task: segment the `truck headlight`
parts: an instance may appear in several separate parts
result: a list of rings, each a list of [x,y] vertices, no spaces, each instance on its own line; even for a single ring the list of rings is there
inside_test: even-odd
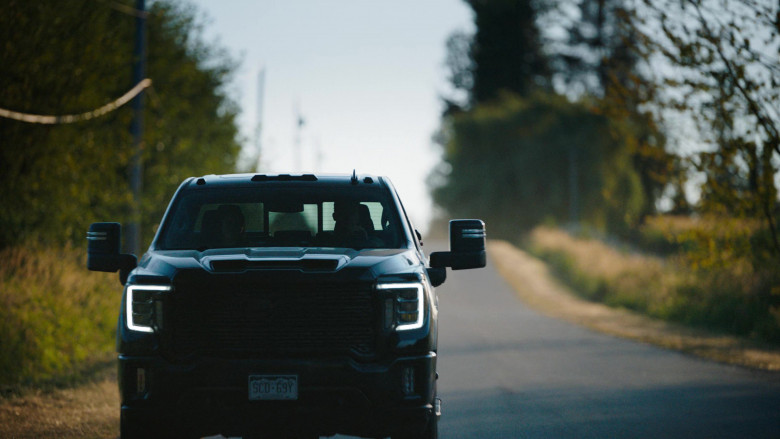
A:
[[[131,285],[127,286],[126,311],[127,327],[131,330],[151,333],[156,328],[162,328],[162,303],[159,299],[159,295],[170,291],[172,287],[161,285]]]
[[[385,322],[386,328],[394,325],[397,331],[417,329],[423,327],[424,312],[424,288],[422,284],[418,283],[390,283],[377,285],[377,289],[391,293],[391,295],[385,299]]]

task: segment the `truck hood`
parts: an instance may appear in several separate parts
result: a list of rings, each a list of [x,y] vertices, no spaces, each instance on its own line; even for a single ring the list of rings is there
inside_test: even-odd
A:
[[[150,251],[143,257],[134,273],[135,276],[165,277],[171,279],[181,270],[201,270],[215,274],[224,273],[239,273],[255,271],[297,271],[307,273],[333,273],[345,270],[357,270],[369,272],[375,276],[390,273],[405,273],[418,270],[425,265],[416,251],[409,249],[369,249],[357,250],[349,248],[283,248],[212,249],[201,252],[194,250],[178,250]]]

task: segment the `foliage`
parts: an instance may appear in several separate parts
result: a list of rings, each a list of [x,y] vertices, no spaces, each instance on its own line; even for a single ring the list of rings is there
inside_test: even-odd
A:
[[[456,216],[476,216],[485,218],[494,235],[512,237],[546,220],[565,222],[571,217],[574,199],[580,207],[582,219],[601,229],[621,230],[637,222],[642,203],[642,195],[638,177],[631,166],[630,134],[625,126],[613,123],[588,105],[571,103],[561,96],[539,95],[527,100],[509,95],[495,105],[482,105],[469,112],[451,116],[448,128],[441,138],[445,145],[444,163],[430,178],[435,202]]]
[[[103,117],[70,125],[36,125],[0,118],[0,190],[4,195],[4,208],[0,213],[0,248],[33,240],[53,244],[82,241],[89,222],[104,220],[128,221],[132,201],[129,189],[129,165],[133,150],[129,129],[133,109],[126,106]],[[235,64],[217,49],[203,42],[193,9],[160,0],[152,4],[148,21],[148,75],[153,81],[153,88],[147,92],[144,142],[143,223],[156,224],[177,184],[187,176],[233,171],[239,148],[235,123],[236,108],[222,90]],[[117,98],[130,88],[135,19],[110,3],[81,0],[7,1],[0,18],[0,83],[0,107],[36,114],[71,114],[91,110]],[[147,243],[155,229],[146,226],[143,237]]]
[[[450,70],[450,77],[453,87],[468,94],[467,102],[450,104],[464,108],[499,99],[501,93],[511,93],[526,97],[541,89],[547,90],[551,89],[550,72],[547,56],[542,49],[540,31],[537,25],[537,9],[542,3],[531,0],[465,0],[473,10],[476,32],[471,38],[461,33],[454,33],[447,42],[447,64]]]
[[[688,219],[657,217],[647,222],[645,233],[664,237],[682,250],[669,253],[665,258],[651,257],[624,249],[617,249],[594,239],[576,238],[562,231],[543,227],[537,228],[529,235],[528,246],[533,253],[550,263],[574,289],[588,299],[645,313],[653,317],[712,328],[769,341],[780,342],[780,273],[772,269],[766,247],[757,251],[756,243],[762,240],[755,225],[740,220],[719,218],[699,222]]]
[[[115,276],[88,272],[84,269],[85,251],[81,249],[20,246],[0,250],[0,351],[0,392],[24,384],[37,384],[54,379],[61,379],[76,375],[92,364],[107,360],[113,352],[117,310],[121,296],[121,290]]]
[[[780,256],[780,241],[777,235],[778,193],[776,185],[780,154],[780,59],[777,55],[780,50],[780,7],[776,2],[768,0],[737,1],[733,0],[674,0],[644,1],[645,24],[640,29],[651,48],[658,56],[657,63],[666,63],[668,74],[661,75],[667,92],[656,103],[675,117],[691,117],[696,124],[700,138],[709,147],[694,156],[693,164],[705,177],[700,206],[702,211],[748,218],[763,218],[767,235],[776,252]]]
[[[646,216],[656,212],[658,200],[662,198],[675,176],[676,156],[667,150],[666,136],[655,115],[647,107],[655,101],[658,91],[650,73],[648,47],[636,27],[639,19],[637,10],[632,3],[621,0],[598,0],[578,2],[579,18],[568,20],[566,27],[568,39],[551,45],[551,54],[556,66],[556,76],[563,81],[566,95],[587,95],[597,97],[606,116],[632,126],[634,146],[633,151],[633,166],[639,174],[645,198],[642,215]]]
[[[666,151],[666,138],[650,112],[640,109],[654,94],[653,86],[638,73],[637,63],[644,55],[637,44],[630,11],[617,0],[579,3],[582,18],[569,24],[569,51],[544,39],[538,24],[550,19],[551,2],[514,0],[497,2],[469,1],[475,13],[476,33],[470,38],[462,33],[454,33],[447,42],[447,58],[453,90],[468,96],[467,104],[459,106],[455,97],[448,100],[437,141],[445,147],[443,162],[429,179],[435,201],[454,215],[470,214],[490,218],[492,230],[513,236],[543,221],[583,221],[600,229],[622,234],[653,212],[674,176],[675,157]],[[582,86],[576,101],[555,95],[551,86],[556,77],[570,89]]]

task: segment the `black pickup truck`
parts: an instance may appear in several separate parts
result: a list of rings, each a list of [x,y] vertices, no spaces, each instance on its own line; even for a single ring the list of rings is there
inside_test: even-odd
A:
[[[385,177],[341,175],[214,175],[186,179],[177,190],[146,254],[140,259],[120,252],[121,226],[117,223],[92,223],[88,233],[88,270],[118,272],[124,289],[117,330],[118,372],[121,401],[121,438],[200,437],[211,434],[248,437],[316,437],[343,434],[376,438],[436,438],[441,402],[437,395],[437,297],[433,288],[446,280],[446,269],[476,268],[485,266],[485,227],[481,220],[454,220],[450,222],[450,252],[433,252],[428,263],[420,239],[389,180]]]

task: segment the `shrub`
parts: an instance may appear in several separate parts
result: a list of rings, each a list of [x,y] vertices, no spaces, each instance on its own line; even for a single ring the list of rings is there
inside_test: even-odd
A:
[[[534,229],[528,239],[528,247],[531,252],[549,263],[573,289],[586,298],[642,312],[654,317],[723,330],[734,334],[754,337],[769,341],[780,341],[780,271],[776,269],[777,261],[768,249],[755,245],[755,233],[762,233],[751,222],[728,219],[697,222],[678,219],[664,220],[658,219],[652,232],[653,237],[663,236],[666,243],[677,245],[677,252],[661,258],[618,249],[593,239],[576,238],[561,230],[543,227]]]
[[[120,302],[119,284],[114,276],[88,272],[85,267],[85,251],[72,249],[14,247],[0,251],[0,389],[8,389],[24,384],[34,384],[76,376],[86,368],[108,358],[113,350],[117,308]]]

